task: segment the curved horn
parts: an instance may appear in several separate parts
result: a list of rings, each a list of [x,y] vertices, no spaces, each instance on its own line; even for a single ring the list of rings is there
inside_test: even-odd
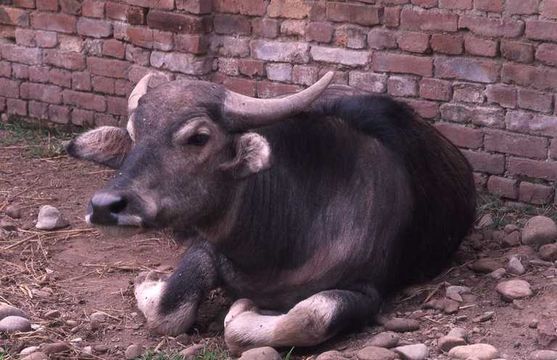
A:
[[[307,89],[287,97],[270,99],[259,99],[246,96],[227,90],[224,105],[225,116],[232,120],[232,127],[237,128],[248,129],[268,125],[304,110],[328,87],[334,76],[334,72],[331,71],[326,74],[318,81]]]
[[[146,93],[148,88],[149,82],[154,73],[149,73],[142,78],[136,85],[132,91],[128,99],[128,113],[131,114],[137,108],[139,99]]]

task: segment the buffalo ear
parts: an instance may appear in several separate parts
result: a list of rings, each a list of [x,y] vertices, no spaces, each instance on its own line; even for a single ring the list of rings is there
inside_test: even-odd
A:
[[[104,126],[85,132],[69,142],[65,146],[66,152],[71,156],[76,158],[90,161],[110,167],[115,169],[120,167],[132,146],[132,140],[126,130],[121,128],[109,126]]]
[[[271,166],[271,149],[267,140],[262,136],[255,133],[249,132],[240,136],[236,141],[236,155],[234,159],[222,166],[223,170],[230,171],[235,178],[243,178],[267,169]]]

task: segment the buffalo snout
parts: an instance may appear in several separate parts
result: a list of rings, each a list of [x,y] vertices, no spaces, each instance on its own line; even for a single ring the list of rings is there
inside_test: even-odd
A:
[[[117,191],[105,191],[96,192],[91,199],[88,214],[86,220],[90,223],[95,225],[110,226],[118,225],[123,226],[142,226],[142,218],[131,211],[134,207],[133,205],[134,197],[123,192]]]

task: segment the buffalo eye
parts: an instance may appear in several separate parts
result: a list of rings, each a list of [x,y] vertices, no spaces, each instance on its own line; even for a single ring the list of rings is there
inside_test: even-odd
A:
[[[203,133],[197,133],[188,138],[187,143],[189,145],[199,146],[203,146],[208,142],[209,138],[209,134]]]

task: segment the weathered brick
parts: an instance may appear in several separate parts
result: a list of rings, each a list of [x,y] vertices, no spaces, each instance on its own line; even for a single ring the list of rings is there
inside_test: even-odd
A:
[[[153,49],[159,50],[168,51],[172,50],[174,46],[174,40],[173,35],[172,33],[155,30],[153,32]]]
[[[134,5],[146,8],[150,8],[165,9],[170,10],[174,9],[174,1],[176,0],[159,0],[155,1],[151,0],[127,0],[123,1],[131,5]]]
[[[275,41],[253,40],[250,45],[253,58],[262,60],[273,61],[297,63],[307,63],[309,60],[309,56],[308,52],[309,48],[309,44],[302,42],[283,42]]]
[[[181,33],[201,33],[206,31],[206,25],[202,18],[195,16],[157,10],[150,10],[147,15],[147,23],[150,28],[166,31]]]
[[[250,59],[238,59],[238,67],[239,73],[250,77],[259,76],[263,76],[265,73],[265,69],[264,62],[262,61]]]
[[[526,20],[526,29],[525,33],[526,37],[531,39],[540,40],[557,41],[557,22],[553,21],[535,20]]]
[[[46,48],[51,48],[55,47],[58,43],[58,37],[56,32],[42,31],[36,31],[35,38],[36,45],[39,47]]]
[[[476,10],[492,12],[502,12],[503,10],[503,0],[474,0],[474,7]]]
[[[247,35],[251,33],[251,25],[249,20],[247,17],[239,15],[217,14],[214,18],[214,32],[222,34]],[[150,16],[148,15],[148,21]]]
[[[13,98],[18,98],[19,96],[19,81],[4,78],[0,78],[0,96],[4,97]]]
[[[71,70],[83,70],[85,67],[85,57],[81,53],[65,51],[62,51],[54,49],[48,49],[44,51],[44,63]]]
[[[0,44],[0,51],[2,59],[10,61],[15,62],[31,65],[41,64],[41,50],[37,48],[30,48],[11,44],[7,43],[2,43],[4,44]]]
[[[108,77],[121,78],[127,78],[127,73],[129,69],[130,63],[126,61],[111,59],[105,59],[101,58],[89,57],[87,60],[88,67],[91,74],[99,75]]]
[[[218,8],[219,6],[225,3],[229,6],[237,6],[241,8],[241,13],[248,15],[263,15],[265,11],[265,3],[260,1],[220,0],[218,1],[214,1],[215,11],[218,12],[225,12],[222,6],[220,11]],[[176,8],[179,10],[184,10],[193,14],[210,14],[214,4],[210,1],[202,0],[176,0]],[[262,8],[263,12],[260,12]],[[253,11],[258,10],[260,11]]]
[[[22,83],[21,88],[22,98],[27,99],[31,99],[53,104],[57,104],[61,103],[62,99],[61,93],[62,89],[58,86],[34,83]],[[25,96],[22,95],[25,94]]]
[[[53,13],[36,12],[31,15],[31,26],[36,29],[55,31],[65,33],[75,33],[76,31],[77,18],[71,15],[60,13],[53,14]]]
[[[497,47],[498,41],[485,39],[471,35],[467,34],[464,38],[464,44],[466,52],[472,55],[491,57],[495,57],[497,54]]]
[[[82,0],[59,0],[60,5],[62,12],[74,15],[79,15],[81,12],[81,4]]]
[[[462,150],[462,152],[472,166],[474,170],[481,172],[498,175],[502,174],[505,170],[505,159],[503,155],[495,154],[490,154],[483,152],[479,152],[467,150]]]
[[[370,48],[379,50],[397,48],[396,34],[391,31],[382,29],[373,29],[368,33],[367,40]]]
[[[438,5],[438,0],[411,0],[412,4],[425,8],[430,8],[437,7]]]
[[[254,35],[261,37],[274,39],[278,36],[279,28],[279,22],[274,19],[265,18],[261,19],[262,18],[255,18],[252,23],[252,31]]]
[[[59,10],[58,9],[58,0],[41,0],[36,2],[36,6],[38,10],[55,11]]]
[[[551,159],[557,160],[557,139],[552,139],[551,142],[549,149]]]
[[[67,90],[63,90],[62,95],[64,104],[77,106],[88,110],[92,110],[102,112],[106,111],[106,102],[104,97],[99,95],[92,94],[92,93],[81,92],[65,89]]]
[[[511,82],[520,85],[527,86],[531,85],[535,78],[538,71],[535,67],[531,66],[517,64],[505,63],[502,68],[501,76],[503,82],[507,83]]]
[[[0,61],[0,77],[4,77],[9,78],[11,77],[12,69],[12,64],[6,61]],[[13,64],[16,65],[18,64]]]
[[[395,28],[399,26],[400,24],[400,17],[401,9],[398,5],[394,7],[387,7],[383,8],[383,24],[387,27],[391,28]]]
[[[489,192],[498,196],[511,199],[517,199],[518,195],[517,182],[516,180],[497,176],[490,176],[487,183],[487,188]]]
[[[306,20],[293,20],[289,19],[283,21],[281,25],[280,30],[281,34],[288,36],[296,36],[301,37],[305,36],[307,24]]]
[[[502,40],[500,48],[502,56],[507,59],[517,62],[528,63],[532,62],[534,58],[534,47],[530,44],[521,42]]]
[[[460,10],[467,10],[472,9],[472,0],[439,0],[439,8],[445,9]]]
[[[8,69],[13,69],[13,77],[17,79],[28,79],[29,77],[29,65],[19,64],[15,63]],[[11,77],[8,74],[7,77]]]
[[[275,97],[288,94],[294,93],[302,89],[301,87],[296,85],[277,83],[266,81],[259,81],[256,86],[257,90],[257,96],[261,98],[266,98]]]
[[[419,93],[422,98],[433,100],[449,100],[451,96],[451,86],[450,82],[436,79],[425,78],[420,81],[420,88]]]
[[[222,82],[226,88],[238,93],[249,96],[256,97],[256,81],[249,79],[238,78],[232,77],[234,78],[226,77]]]
[[[497,62],[490,60],[485,60],[466,58],[459,58],[437,57],[435,60],[435,76],[438,77],[452,79],[459,79],[478,82],[489,83],[497,82],[500,66]]]
[[[439,114],[439,104],[433,101],[412,99],[408,98],[401,98],[402,101],[406,103],[417,112],[417,114],[423,118],[430,119],[436,118]]]
[[[519,190],[519,200],[525,202],[533,204],[542,205],[550,204],[552,202],[554,193],[554,187],[538,184],[523,181],[520,183]]]
[[[429,35],[424,33],[418,32],[402,32],[398,34],[397,39],[398,46],[401,50],[406,51],[418,53],[424,53],[429,47]]]
[[[65,124],[69,123],[70,119],[70,111],[69,107],[65,106],[53,105],[49,105],[49,120],[50,120],[57,123]]]
[[[13,0],[12,2],[13,6],[23,8],[34,9],[35,7],[35,0]]]
[[[457,27],[458,15],[447,11],[429,10],[405,8],[401,12],[401,28],[412,30],[435,31],[457,31]]]
[[[269,80],[275,81],[290,82],[292,78],[292,65],[285,63],[272,63],[266,65],[266,73]]]
[[[478,104],[484,102],[484,87],[480,85],[464,83],[454,83],[453,86],[453,100],[459,102],[477,103]]]
[[[212,63],[211,59],[203,57],[198,57],[190,54],[172,53],[165,53],[156,51],[152,51],[150,61],[151,65],[157,68],[161,68],[167,70],[180,72],[191,75],[201,75],[209,73],[211,71]]]
[[[29,26],[29,14],[27,10],[19,9],[6,6],[2,6],[0,10],[0,24],[11,25],[21,27],[25,27]]]
[[[78,36],[68,35],[62,34],[58,34],[59,45],[59,49],[65,51],[74,52],[78,52],[78,53],[82,51],[84,47],[84,39]]]
[[[15,31],[15,35],[16,43],[19,45],[25,46],[32,47],[36,46],[35,33],[35,31],[33,30],[21,28],[16,28]]]
[[[552,109],[553,98],[553,94],[547,94],[539,92],[534,90],[526,89],[518,89],[518,104],[520,108],[541,112],[550,112]]]
[[[519,158],[509,157],[507,163],[507,170],[510,175],[520,175],[525,176],[552,181],[557,181],[557,162],[548,162],[540,160],[535,160]]]
[[[368,51],[352,50],[337,48],[332,48],[315,45],[311,47],[310,53],[314,61],[319,61],[333,63],[339,63],[345,65],[351,66],[364,65],[369,62],[370,53]]]
[[[104,56],[108,56],[122,59],[123,58],[125,57],[125,44],[122,42],[118,40],[112,39],[108,39],[110,40],[105,40],[102,45],[102,53]]]
[[[249,55],[250,51],[250,43],[249,39],[245,38],[237,38],[233,36],[223,36],[221,44],[220,42],[219,54],[223,56],[228,56],[245,57]],[[212,46],[216,44],[214,35],[211,45]]]
[[[505,118],[506,125],[509,130],[546,136],[557,137],[557,116],[537,115],[522,111],[508,111]]]
[[[127,99],[125,98],[119,97],[107,96],[106,98],[107,108],[107,112],[111,114],[123,116],[127,116]]]
[[[524,29],[524,23],[520,20],[516,20],[509,18],[488,18],[483,16],[461,15],[458,28],[463,29],[467,29],[478,35],[489,37],[517,37],[521,35]]]
[[[504,131],[492,130],[485,130],[484,143],[485,150],[525,157],[539,159],[545,159],[547,156],[547,148],[548,144],[545,138],[519,134],[512,133]]]
[[[135,85],[131,82],[127,80],[123,79],[116,79],[115,84],[115,94],[118,95],[128,96],[131,92],[134,86]]]
[[[386,89],[387,76],[383,74],[378,74],[369,72],[355,71],[351,71],[349,74],[349,85],[358,89],[370,92],[377,93],[384,93]]]
[[[93,76],[92,79],[91,83],[94,91],[103,93],[108,94],[114,94],[115,84],[115,79],[101,76]]]
[[[557,0],[543,0],[542,3],[540,10],[541,10],[541,15],[544,17],[549,18],[553,18],[553,19],[557,18]]]
[[[18,115],[22,116],[26,116],[27,114],[27,102],[23,100],[15,99],[8,98],[6,101],[7,111],[8,114]]]
[[[432,76],[433,68],[433,62],[431,58],[421,57],[409,55],[382,53],[374,53],[372,59],[372,67],[374,71],[401,73],[406,73],[424,76]]]
[[[417,81],[411,77],[399,76],[390,76],[387,82],[387,92],[392,96],[416,96],[418,93],[418,88]]]
[[[295,65],[293,69],[292,76],[292,82],[296,84],[304,85],[309,86],[316,82],[318,80],[319,70],[316,66],[300,65]]]
[[[529,15],[537,13],[540,0],[506,0],[505,5],[505,13],[512,15]]]
[[[332,39],[334,28],[330,23],[324,22],[311,22],[308,26],[306,34],[306,39],[309,41],[315,41],[325,43],[329,43]]]
[[[108,1],[105,6],[106,17],[109,19],[121,21],[127,21],[127,12],[130,6],[124,4],[112,2],[113,1]]]
[[[213,3],[215,12],[230,13],[235,13],[245,15],[257,16],[261,16],[265,14],[267,5],[265,1],[256,1],[234,0],[214,0]]]
[[[548,65],[557,66],[557,45],[548,43],[541,43],[537,48],[535,55],[536,59]]]
[[[143,27],[139,27],[131,26],[127,28],[127,35],[131,43],[138,46],[148,48],[153,48],[153,30]]]
[[[40,82],[44,83],[48,82],[49,78],[49,67],[45,66],[33,66],[29,67],[29,80],[33,82]]]
[[[368,26],[379,24],[380,20],[379,11],[379,7],[369,5],[348,3],[332,2],[327,2],[326,6],[327,16],[330,21],[351,23]]]
[[[28,112],[30,117],[38,119],[48,119],[48,107],[49,105],[45,103],[34,101],[29,101],[28,106]]]
[[[84,1],[82,5],[82,11],[81,11],[83,16],[97,18],[104,18],[105,3],[104,1],[98,0],[84,0]]]
[[[437,34],[433,34],[431,38],[431,47],[433,51],[439,53],[455,55],[463,53],[463,39],[461,35]]]
[[[102,20],[80,17],[77,23],[77,32],[81,35],[97,38],[109,37],[112,33],[112,26],[110,22]]]
[[[209,47],[209,42],[208,37],[201,35],[180,34],[176,34],[174,38],[175,45],[175,49],[178,51],[186,52],[194,54],[205,54]]]
[[[125,59],[139,65],[147,66],[149,65],[150,57],[150,52],[139,47],[136,47],[130,44],[126,45],[126,52]]]
[[[91,111],[74,108],[71,113],[71,120],[72,124],[78,125],[81,126],[92,126],[94,123],[94,112]]]
[[[441,122],[435,124],[435,127],[456,146],[474,149],[477,149],[481,147],[483,142],[483,135],[481,131],[477,129],[472,128],[448,123]]]
[[[72,74],[70,71],[54,68],[52,68],[48,73],[48,78],[50,83],[64,87],[71,88]]]
[[[307,17],[312,6],[308,3],[295,0],[271,0],[267,8],[267,15],[273,18],[278,17],[300,19]]]
[[[348,24],[346,25],[341,25],[337,27],[334,33],[334,39],[333,43],[335,46],[351,48],[352,49],[364,49],[366,46],[366,37],[367,29],[360,26],[357,26]],[[394,45],[396,48],[396,41]]]

